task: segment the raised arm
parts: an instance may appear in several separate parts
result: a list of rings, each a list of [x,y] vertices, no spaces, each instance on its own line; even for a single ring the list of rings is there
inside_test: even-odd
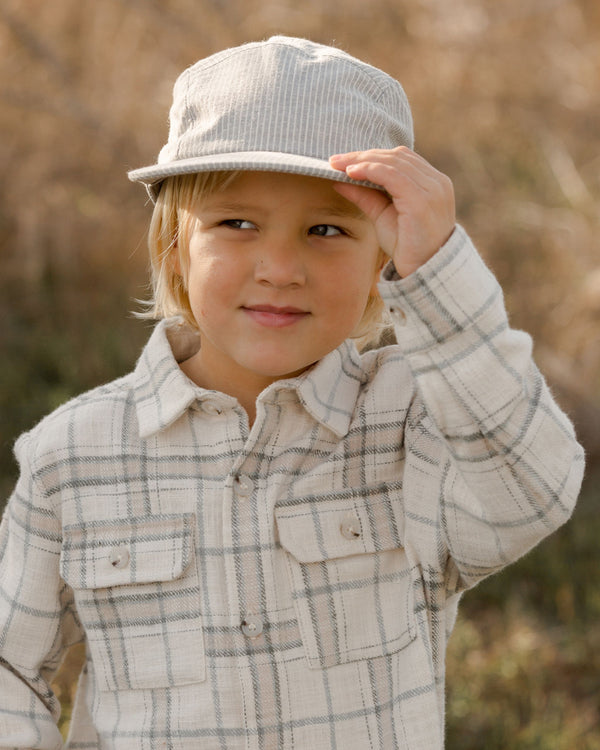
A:
[[[458,590],[469,586],[520,556],[569,518],[578,494],[584,467],[583,453],[567,417],[561,412],[531,357],[532,343],[529,335],[509,328],[501,289],[460,226],[442,250],[410,277],[399,282],[383,281],[379,287],[396,320],[396,335],[416,380],[419,397],[410,416],[406,437],[405,495],[411,517],[414,534],[419,534],[419,523],[431,523],[438,529],[437,550],[430,550],[430,565],[446,568],[447,587]]]
[[[384,269],[380,291],[394,319],[397,338],[417,384],[418,396],[408,421],[404,489],[408,525],[407,544],[413,543],[432,570],[442,571],[449,592],[464,589],[523,554],[571,516],[583,475],[583,451],[576,441],[571,424],[557,406],[531,357],[532,345],[529,335],[509,328],[501,288],[462,229],[454,225],[454,197],[450,181],[419,156],[404,148],[389,151],[370,151],[333,157],[332,164],[357,179],[369,180],[384,187],[387,193],[344,184],[336,188],[374,220],[382,247],[394,261]]]

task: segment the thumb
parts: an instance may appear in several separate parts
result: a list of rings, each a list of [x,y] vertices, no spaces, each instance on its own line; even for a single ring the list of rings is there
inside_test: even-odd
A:
[[[333,185],[335,191],[354,204],[375,224],[384,211],[390,204],[389,198],[381,191],[373,188],[365,187],[353,184],[338,182],[334,182]]]

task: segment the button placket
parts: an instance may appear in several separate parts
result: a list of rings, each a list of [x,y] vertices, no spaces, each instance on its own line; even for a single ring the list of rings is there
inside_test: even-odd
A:
[[[238,496],[242,498],[248,498],[252,494],[254,487],[254,483],[247,475],[240,474],[235,477],[234,484],[235,491]]]
[[[220,405],[216,402],[212,400],[207,400],[202,403],[202,408],[205,413],[212,416],[217,416],[221,415],[223,410]]]

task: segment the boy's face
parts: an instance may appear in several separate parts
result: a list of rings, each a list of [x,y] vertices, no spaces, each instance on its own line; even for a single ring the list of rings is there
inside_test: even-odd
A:
[[[207,195],[191,208],[192,230],[190,234],[187,284],[191,308],[201,334],[201,349],[190,362],[188,372],[200,385],[233,393],[239,383],[258,392],[275,380],[301,373],[351,335],[362,317],[370,293],[374,292],[379,273],[377,240],[373,223],[353,204],[335,192],[331,180],[280,173],[242,172],[223,190]]]

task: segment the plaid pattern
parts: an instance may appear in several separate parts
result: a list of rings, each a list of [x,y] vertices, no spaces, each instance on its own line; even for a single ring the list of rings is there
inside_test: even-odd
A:
[[[275,383],[261,394],[252,430],[234,398],[194,386],[175,364],[199,346],[194,336],[172,322],[157,326],[133,374],[66,404],[20,439],[16,448],[23,472],[6,511],[0,533],[0,746],[55,749],[62,745],[55,723],[60,709],[47,684],[65,646],[85,637],[89,656],[80,682],[68,748],[201,748],[209,750],[334,749],[431,750],[443,747],[444,655],[460,592],[521,555],[570,516],[579,487],[584,461],[567,418],[558,410],[532,360],[529,336],[509,329],[499,287],[459,228],[445,247],[419,271],[405,280],[383,279],[380,289],[395,319],[398,345],[360,355],[346,342],[299,378]]]

